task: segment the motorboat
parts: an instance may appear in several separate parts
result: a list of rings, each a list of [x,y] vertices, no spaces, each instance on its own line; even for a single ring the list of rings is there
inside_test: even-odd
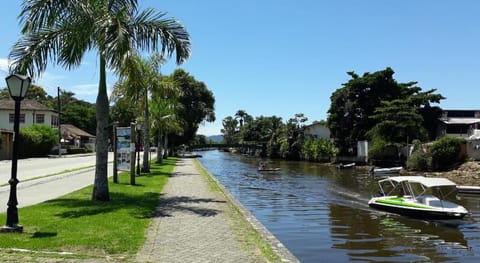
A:
[[[261,172],[271,172],[280,171],[280,168],[276,168],[268,167],[267,166],[265,162],[260,162],[258,167],[257,170]]]
[[[386,175],[395,174],[399,174],[400,172],[403,168],[400,166],[398,167],[380,168],[374,168],[370,169],[370,174],[375,175]]]
[[[338,164],[337,167],[339,169],[348,169],[355,168],[356,165],[354,161],[353,163],[344,164],[342,163]]]
[[[271,172],[280,171],[280,168],[268,168],[264,167],[266,168],[258,168],[258,171],[263,172]]]
[[[415,218],[429,220],[438,220],[461,219],[469,213],[464,207],[453,202],[446,200],[447,197],[456,192],[456,184],[448,179],[444,178],[436,178],[420,176],[393,176],[378,181],[380,197],[372,197],[368,203],[370,207],[380,210],[403,215]]]

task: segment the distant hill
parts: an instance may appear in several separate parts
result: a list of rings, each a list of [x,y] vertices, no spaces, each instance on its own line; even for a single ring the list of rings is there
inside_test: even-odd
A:
[[[207,136],[206,138],[207,142],[211,141],[215,143],[219,143],[223,142],[224,138],[223,139],[223,135],[213,135],[211,136]]]

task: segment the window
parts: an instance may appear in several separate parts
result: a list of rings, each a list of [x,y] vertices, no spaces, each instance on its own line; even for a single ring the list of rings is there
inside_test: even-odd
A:
[[[43,114],[37,114],[36,117],[36,123],[41,124],[43,124],[45,121],[45,115]]]
[[[25,123],[25,114],[20,114],[19,121],[19,123]],[[9,115],[9,123],[14,123],[14,115],[15,114],[11,113]]]

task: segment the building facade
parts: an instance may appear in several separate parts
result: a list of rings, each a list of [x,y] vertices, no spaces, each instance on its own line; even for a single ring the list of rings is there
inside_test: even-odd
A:
[[[59,121],[57,112],[50,108],[34,100],[28,100],[26,99],[21,102],[21,108],[19,122],[20,127],[28,127],[35,124],[42,125],[47,125],[58,130]],[[0,160],[11,159],[13,147],[13,136],[14,114],[15,102],[12,100],[0,100],[0,133],[1,137]]]

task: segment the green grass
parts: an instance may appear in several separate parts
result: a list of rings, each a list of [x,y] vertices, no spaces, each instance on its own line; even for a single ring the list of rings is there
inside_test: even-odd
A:
[[[57,199],[52,200],[36,205],[19,209],[19,223],[25,227],[23,233],[0,233],[0,248],[3,250],[11,248],[18,248],[36,251],[66,251],[75,253],[75,257],[92,257],[110,255],[120,255],[129,257],[135,254],[145,240],[145,232],[153,216],[161,192],[175,166],[176,158],[168,158],[162,165],[152,164],[151,173],[146,176],[137,177],[135,186],[129,185],[129,173],[119,173],[119,184],[109,183],[110,201],[106,202],[91,201],[92,187],[90,186]],[[0,217],[0,222],[6,222],[6,216],[4,212]]]

